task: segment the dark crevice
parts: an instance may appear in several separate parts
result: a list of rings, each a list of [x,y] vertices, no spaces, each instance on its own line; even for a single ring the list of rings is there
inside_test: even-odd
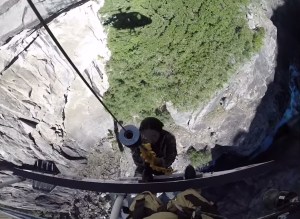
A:
[[[0,132],[0,137],[5,137],[10,140],[15,140],[13,138],[6,133],[1,131]]]
[[[87,158],[82,156],[78,157],[75,157],[71,156],[63,151],[62,149],[60,152],[62,156],[69,160],[87,160]]]
[[[36,105],[38,104],[30,100],[22,100],[23,103],[26,103],[31,105],[35,107],[38,107],[40,109],[42,108],[38,105]],[[30,91],[29,94],[31,95]],[[31,92],[32,92],[32,91],[31,90]]]
[[[29,133],[28,136],[30,140],[32,140],[35,145],[37,145],[35,139],[32,135],[32,133]]]
[[[62,126],[65,127],[66,113],[66,107],[68,100],[68,94],[70,87],[70,86],[66,89],[66,93],[64,95],[64,106],[62,110]],[[64,131],[65,130],[61,129],[62,138],[64,135]]]
[[[13,58],[5,67],[0,73],[0,75],[2,75],[4,71],[5,71],[15,63],[18,59],[19,54]]]
[[[38,123],[38,122],[31,120],[23,118],[18,118],[20,121],[31,127],[35,129]]]
[[[23,53],[24,51],[28,51],[27,50],[34,42],[39,36],[38,34],[37,36],[33,38],[31,42],[29,42],[29,44],[19,53],[8,63],[0,73],[0,75],[2,75],[4,71],[5,71],[13,65],[18,59],[19,55]]]
[[[96,93],[98,97],[103,98],[103,94],[102,96],[101,93],[96,84],[89,73],[87,69],[85,69],[84,72],[87,76],[89,81],[90,81],[90,85],[91,85],[93,89]]]
[[[25,7],[24,10],[22,17],[22,23],[24,26],[24,23],[25,17],[27,13],[28,7]]]
[[[68,101],[68,94],[64,94],[65,106],[63,109],[62,114],[62,116],[63,122],[66,118],[66,114],[65,116],[66,112],[65,114],[65,108]]]
[[[0,124],[0,126],[9,128],[13,128],[13,127],[8,125]]]
[[[92,63],[94,67],[99,75],[102,81],[103,79],[103,74],[96,63],[93,61]]]
[[[72,153],[79,155],[77,156],[73,156],[66,152],[61,148],[59,152],[62,156],[69,160],[87,160],[87,158],[78,154],[73,148],[66,146],[63,147],[66,148],[68,150],[72,151]]]

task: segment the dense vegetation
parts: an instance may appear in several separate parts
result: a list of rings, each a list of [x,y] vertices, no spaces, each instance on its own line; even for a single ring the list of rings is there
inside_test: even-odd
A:
[[[108,65],[110,87],[105,96],[105,103],[122,119],[129,119],[133,116],[142,116],[160,114],[164,111],[164,105],[166,101],[170,101],[177,107],[183,110],[194,107],[211,96],[216,90],[222,87],[236,66],[260,48],[265,31],[261,28],[250,30],[246,22],[246,7],[248,0],[210,0],[129,0],[106,0],[105,4],[99,13],[107,18],[113,14],[117,14],[119,10],[125,13],[136,12],[151,19],[152,23],[141,27],[131,28],[115,28],[109,25],[109,47],[112,52],[112,57]]]
[[[198,151],[192,147],[187,152],[188,157],[191,163],[194,167],[199,167],[203,166],[207,164],[212,160],[210,152],[205,150],[199,151]]]

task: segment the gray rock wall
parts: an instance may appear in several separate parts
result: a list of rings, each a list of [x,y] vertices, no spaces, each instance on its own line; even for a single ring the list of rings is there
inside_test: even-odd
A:
[[[113,123],[111,117],[79,78],[56,47],[51,39],[43,28],[35,30],[25,29],[13,37],[6,43],[0,47],[0,161],[4,160],[19,164],[25,163],[32,164],[36,158],[56,161],[62,172],[76,175],[85,167],[86,157],[96,149],[100,140],[107,136],[108,129],[112,129]],[[52,21],[49,26],[76,65],[99,95],[103,95],[108,87],[107,75],[104,70],[105,63],[110,58],[110,53],[106,46],[106,35],[98,17],[97,13],[103,2],[91,1],[62,14]],[[0,203],[22,208],[58,210],[67,211],[73,199],[74,191],[62,192],[62,189],[54,190],[49,196],[33,191],[28,183],[18,183],[13,187],[1,188]],[[49,9],[49,13],[56,12],[67,5],[76,4],[77,1],[45,1],[50,5],[57,7]],[[22,11],[23,1],[6,2],[6,7],[10,4],[9,13],[19,15],[18,11],[11,11],[15,7]],[[0,173],[0,180],[5,180],[11,173]],[[2,37],[20,29],[16,28],[12,31],[2,32]],[[5,20],[8,12],[0,14],[0,19]],[[22,22],[22,28],[26,27]]]
[[[87,151],[100,139],[106,136],[108,128],[112,126],[110,116],[105,112],[100,104],[75,73],[58,50],[43,28],[36,31],[29,31],[25,30],[0,48],[1,64],[0,86],[1,92],[1,109],[3,129],[1,159],[16,162],[27,162],[29,158],[35,158],[38,153],[38,158],[58,160],[55,153],[63,147],[65,140],[73,139],[82,150]],[[105,62],[109,57],[109,52],[105,46],[105,33],[97,17],[98,3],[91,2],[62,15],[49,25],[53,32],[74,62],[92,84],[97,93],[101,96],[108,87],[107,77],[104,71]],[[15,151],[8,151],[11,144],[16,145]]]
[[[71,158],[84,158],[95,151],[97,143],[106,136],[108,128],[112,128],[112,121],[110,117],[75,74],[53,43],[44,29],[34,29],[38,24],[37,20],[27,5],[27,0],[4,0],[0,4],[0,160],[6,160],[17,164],[26,163],[32,163],[37,158],[54,160],[63,172],[76,174],[84,168],[86,159],[76,161]],[[245,142],[242,135],[236,139],[239,133],[249,131],[252,119],[256,116],[256,110],[266,93],[268,84],[272,82],[275,71],[277,47],[276,40],[276,28],[269,19],[272,13],[272,9],[282,1],[259,1],[260,6],[248,7],[253,17],[248,26],[263,26],[266,30],[266,37],[262,50],[257,54],[234,75],[226,87],[215,95],[208,104],[200,106],[198,110],[191,112],[177,112],[169,103],[168,108],[177,124],[185,128],[185,132],[174,133],[178,139],[178,150],[183,156],[188,146],[193,145],[198,149],[202,148],[207,145],[212,147],[216,144],[227,146],[243,146],[245,154],[259,144],[265,134],[271,127],[267,120],[273,109],[277,110],[276,106],[272,106],[272,98],[269,99],[271,105],[258,122],[262,129],[258,129],[253,142]],[[107,77],[104,70],[105,63],[109,58],[110,54],[106,46],[106,37],[97,15],[97,11],[104,2],[98,3],[92,1],[75,8],[80,3],[85,1],[66,0],[59,1],[48,0],[35,2],[42,15],[51,19],[61,14],[49,23],[50,27],[72,59],[99,95],[103,95],[108,86]],[[68,211],[74,196],[74,191],[59,188],[48,195],[32,191],[29,183],[19,183],[12,187],[1,189],[0,198],[0,203],[22,208],[59,211]],[[123,163],[132,166],[131,156],[127,153]],[[182,169],[187,164],[176,160],[175,169]],[[10,173],[1,173],[0,180],[8,178]]]
[[[0,3],[0,45],[2,45],[8,40],[25,29],[31,29],[39,24],[38,20],[28,4],[27,0],[2,0]],[[45,19],[51,19],[60,14],[61,10],[67,10],[87,1],[85,0],[33,0],[33,2],[44,18]]]

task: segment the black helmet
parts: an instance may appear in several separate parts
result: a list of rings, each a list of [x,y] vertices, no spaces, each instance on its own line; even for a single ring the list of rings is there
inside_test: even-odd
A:
[[[140,131],[147,129],[151,129],[155,130],[159,132],[161,132],[164,125],[160,120],[154,117],[148,117],[143,120],[142,121],[140,125]]]

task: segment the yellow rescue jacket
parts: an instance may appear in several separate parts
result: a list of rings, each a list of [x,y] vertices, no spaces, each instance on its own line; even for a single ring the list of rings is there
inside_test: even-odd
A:
[[[140,155],[146,163],[148,163],[153,170],[164,173],[166,175],[170,175],[175,172],[171,167],[166,168],[157,165],[158,161],[157,162],[158,158],[157,159],[156,154],[152,149],[151,144],[147,143],[148,144],[142,144],[140,147]]]

